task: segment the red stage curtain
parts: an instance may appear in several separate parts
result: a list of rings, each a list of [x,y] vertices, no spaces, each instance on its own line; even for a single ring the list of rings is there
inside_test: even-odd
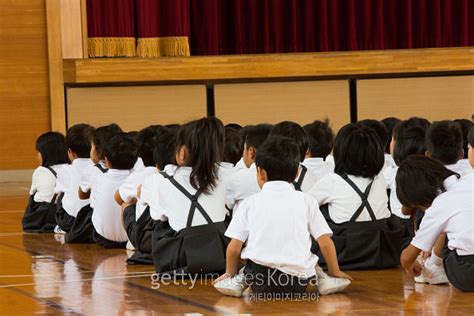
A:
[[[190,29],[189,0],[136,0],[137,32],[138,42],[137,55],[141,57],[180,56],[190,56],[189,41]]]
[[[463,46],[474,45],[474,1],[470,0],[300,0],[205,0],[191,0],[191,51],[193,55],[303,52],[328,51],[367,50]]]
[[[135,32],[135,23],[134,0],[88,0],[86,4],[87,8],[88,48],[90,57],[115,57],[122,56],[130,57],[135,56],[136,45]]]

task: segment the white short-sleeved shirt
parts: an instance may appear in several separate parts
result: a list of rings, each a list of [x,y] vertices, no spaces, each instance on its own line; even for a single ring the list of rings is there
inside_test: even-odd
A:
[[[144,169],[145,167],[145,166],[143,162],[142,158],[138,157],[136,162],[135,163],[133,167],[130,171],[133,172],[138,172]]]
[[[361,198],[357,193],[342,177],[334,173],[328,175],[318,182],[308,193],[312,195],[317,200],[319,205],[328,204],[328,210],[330,218],[336,223],[341,223],[348,222],[362,203]],[[391,214],[387,204],[388,200],[385,181],[382,174],[380,174],[375,177],[368,197],[368,201],[372,208],[375,215],[376,219],[390,218]],[[372,180],[372,179],[348,175],[349,179],[353,181],[363,193]],[[366,208],[364,209],[356,221],[370,221],[371,217]]]
[[[316,158],[306,158],[303,162],[302,164],[306,167],[307,167],[308,171],[311,171],[315,177],[316,181],[316,182],[320,180],[326,176],[326,175],[334,172],[334,165],[332,162],[319,157],[314,157]]]
[[[220,162],[219,165],[221,167],[222,171],[225,175],[227,177],[233,174],[238,170],[232,163],[226,162]]]
[[[54,191],[56,183],[56,176],[47,168],[42,166],[38,166],[34,171],[32,177],[32,183],[29,194],[34,196],[33,198],[35,202],[51,202],[54,195]],[[67,165],[65,164],[59,164],[51,166],[51,167],[57,174],[62,167]]]
[[[391,185],[391,183],[394,179],[398,168],[394,161],[392,156],[389,154],[385,154],[384,157],[385,157],[385,161],[384,166],[382,170],[384,178],[386,182],[388,189]]]
[[[80,183],[91,177],[91,172],[93,164],[89,158],[77,158],[69,165],[64,166],[59,170],[55,188],[55,193],[64,193],[64,196],[62,200],[62,205],[65,211],[71,216],[75,217],[81,208],[89,204],[89,199],[83,200],[79,199],[78,191],[80,186]]]
[[[247,166],[245,164],[243,157],[236,163],[235,167],[236,171],[240,170],[241,169],[247,169]]]
[[[179,231],[186,227],[188,214],[191,206],[191,201],[168,180],[162,177],[157,177],[153,180],[157,182],[153,185],[156,189],[155,198],[148,201],[150,208],[150,215],[155,220],[168,220],[172,229]],[[219,167],[217,184],[210,194],[203,193],[199,196],[198,201],[205,210],[213,222],[220,222],[224,221],[227,211],[225,207],[225,193],[227,180],[223,171]],[[191,185],[190,181],[191,167],[180,166],[176,169],[173,176],[176,181],[180,184],[191,194],[195,194],[196,190]],[[192,226],[206,225],[207,222],[200,212],[196,211],[193,219]]]
[[[91,182],[93,177],[97,175],[102,174],[103,172],[98,166],[93,164],[93,162],[92,161],[92,165],[88,167],[91,170],[87,172],[91,175],[90,176],[89,178],[84,177],[81,182],[80,184],[80,188],[82,192],[89,192],[91,189]],[[105,170],[107,170],[104,160],[100,160],[102,161],[99,161],[99,165]]]
[[[457,162],[457,163],[449,165],[445,165],[446,168],[454,172],[458,173],[461,177],[467,175],[471,173],[473,169],[472,168],[468,160],[466,159],[462,159]]]
[[[424,251],[430,251],[441,233],[446,233],[448,241],[448,248],[456,251],[458,255],[462,256],[469,255],[474,255],[474,174],[472,172],[459,179],[455,176],[448,177],[444,182],[444,186],[447,191],[442,193],[435,198],[429,208],[425,211],[425,215],[417,232],[411,243],[414,246]]]
[[[240,169],[231,175],[228,180],[225,202],[225,204],[228,208],[235,211],[239,203],[246,198],[260,191],[257,178],[257,169],[254,163],[248,168]]]
[[[229,238],[236,239],[247,244],[241,254],[241,259],[249,259],[258,264],[273,268],[297,277],[308,278],[315,275],[315,266],[318,261],[318,257],[310,252],[311,244],[310,234],[316,239],[325,234],[332,235],[332,231],[319,210],[317,201],[307,194],[295,190],[291,184],[281,181],[273,181],[265,183],[261,191],[245,200],[240,204],[225,234]]]
[[[114,198],[114,194],[120,186],[130,174],[130,170],[125,170],[109,169],[107,173],[104,173],[94,177],[91,184],[91,199],[95,199],[95,205],[92,217],[92,222],[95,229],[100,235],[110,240],[120,242],[127,241],[128,239],[127,234],[123,226],[121,208],[116,202]]]
[[[311,190],[311,189],[316,183],[319,180],[309,168],[306,169],[308,169],[303,179],[303,181],[301,185],[301,191],[303,192],[307,192]],[[302,169],[301,164],[298,171],[298,175],[294,181],[297,183],[301,175]]]
[[[396,175],[398,171],[398,166],[396,166],[394,170],[392,179],[387,187],[391,189],[389,199],[391,212],[398,217],[404,219],[409,219],[411,215],[406,215],[402,213],[402,205],[400,201],[398,199],[396,191],[397,188],[396,183]]]

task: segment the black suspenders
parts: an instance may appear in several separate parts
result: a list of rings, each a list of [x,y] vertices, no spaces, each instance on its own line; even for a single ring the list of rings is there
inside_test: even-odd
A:
[[[48,166],[49,167],[45,167],[55,176],[53,177],[57,178],[57,173],[56,172],[52,167]]]
[[[159,172],[167,179],[180,191],[191,201],[191,204],[187,220],[186,228],[190,228],[192,226],[192,222],[194,217],[195,211],[197,209],[205,219],[209,225],[213,223],[213,222],[207,213],[202,206],[198,201],[198,199],[202,192],[201,188],[193,195],[188,192],[184,187],[175,180],[173,176],[170,176],[163,172],[163,173]]]
[[[307,168],[303,165],[301,165],[302,170],[298,179],[298,181],[294,181],[293,184],[295,188],[295,190],[300,191],[302,191],[301,188],[304,178],[307,172]]]
[[[350,222],[355,222],[358,218],[364,209],[365,208],[366,208],[372,220],[372,221],[376,221],[376,217],[372,208],[368,201],[368,198],[373,182],[372,180],[369,185],[366,188],[364,192],[361,191],[353,181],[349,179],[350,178],[346,175],[341,175],[341,176],[356,192],[360,197],[362,201],[362,203],[359,208],[355,211],[354,215],[351,217]]]
[[[103,167],[99,162],[98,164],[94,165],[103,173],[107,173],[108,170]]]

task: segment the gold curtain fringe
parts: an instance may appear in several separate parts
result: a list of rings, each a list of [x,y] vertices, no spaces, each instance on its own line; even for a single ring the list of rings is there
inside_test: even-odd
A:
[[[132,37],[94,37],[88,39],[88,49],[89,57],[134,57],[136,54],[136,39]]]
[[[137,56],[145,58],[156,57],[161,57],[165,56],[170,57],[175,57],[190,56],[190,52],[189,43],[188,37],[157,37],[153,38],[138,38],[137,52]]]

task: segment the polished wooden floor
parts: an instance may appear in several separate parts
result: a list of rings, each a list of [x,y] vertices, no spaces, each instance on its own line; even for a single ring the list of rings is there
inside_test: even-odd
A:
[[[154,289],[150,276],[153,270],[151,266],[126,266],[126,250],[104,250],[95,245],[74,245],[64,244],[52,234],[22,234],[21,229],[21,218],[26,201],[27,183],[10,184],[0,184],[0,315],[51,314],[65,313],[94,315],[138,314],[142,315],[167,313],[184,314],[238,313],[255,314],[273,314],[277,313],[349,315],[358,314],[397,314],[401,315],[424,314],[429,315],[474,314],[474,293],[463,293],[447,285],[433,286],[416,284],[399,269],[379,271],[366,271],[352,272],[355,281],[344,294],[332,295],[309,301],[283,301],[269,302],[225,297],[216,292],[212,286],[198,283],[192,290],[188,289],[189,285],[163,285],[158,289]]]

